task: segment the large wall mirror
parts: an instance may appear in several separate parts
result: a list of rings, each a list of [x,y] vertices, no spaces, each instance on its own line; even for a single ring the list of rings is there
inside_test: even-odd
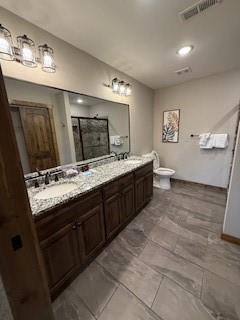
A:
[[[118,154],[130,151],[129,105],[104,100],[97,98],[61,90],[5,77],[5,82],[18,146],[24,172],[26,174],[37,171],[35,169],[44,170],[62,165],[106,157],[114,152]]]

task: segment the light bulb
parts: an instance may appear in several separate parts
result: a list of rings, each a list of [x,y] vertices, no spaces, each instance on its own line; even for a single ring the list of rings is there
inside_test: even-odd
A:
[[[0,51],[5,53],[9,53],[10,51],[10,47],[9,43],[6,39],[2,38],[0,38]]]
[[[18,36],[17,39],[21,57],[21,62],[24,66],[31,67],[33,67],[32,68],[37,66],[35,55],[35,45],[33,41],[25,35],[21,36]]]
[[[125,95],[126,89],[126,87],[124,81],[120,81],[119,84],[119,94],[121,95]]]
[[[6,60],[14,60],[14,56],[12,46],[12,40],[10,31],[5,28],[0,24],[0,58]]]
[[[25,61],[29,61],[30,63],[33,59],[33,53],[31,49],[27,47],[23,47],[22,50],[22,59]]]
[[[56,72],[56,67],[54,59],[54,53],[52,48],[51,48],[46,44],[42,45],[41,45],[38,47],[39,49],[40,60],[42,64],[42,70],[46,72],[52,73]]]
[[[51,67],[53,62],[53,58],[50,56],[52,55],[50,55],[46,52],[45,54],[44,52],[43,63],[45,67]]]
[[[193,46],[186,46],[181,48],[176,52],[181,56],[185,56],[189,54],[193,49]]]
[[[132,92],[132,88],[130,84],[126,84],[126,90],[125,94],[126,96],[130,96]]]
[[[112,89],[114,93],[118,93],[119,89],[119,80],[116,78],[112,80]]]

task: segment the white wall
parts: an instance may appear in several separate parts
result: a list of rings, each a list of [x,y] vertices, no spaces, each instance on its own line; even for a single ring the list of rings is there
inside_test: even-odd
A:
[[[240,186],[240,128],[239,126],[238,135],[234,157],[233,165],[231,174],[231,178],[229,187],[227,203],[226,207],[224,223],[223,228],[223,233],[229,235],[233,236],[240,239],[240,198],[239,194]]]
[[[176,86],[157,90],[155,93],[153,118],[154,116],[154,147],[160,154],[161,165],[175,169],[176,173],[175,177],[181,179],[211,185],[223,187],[227,187],[229,176],[230,165],[232,157],[232,151],[237,119],[237,114],[240,96],[240,70],[228,72],[192,81]],[[176,108],[180,108],[180,130],[179,143],[162,143],[162,123],[163,111]],[[203,132],[226,133],[230,134],[230,144],[226,150],[199,150],[199,138],[190,138],[190,134],[198,134]]]
[[[91,107],[84,105],[77,104],[71,103],[70,102],[71,110],[71,116],[80,117],[89,117],[89,108]]]
[[[2,69],[4,75],[19,79],[76,92],[93,96],[108,100],[124,103],[130,105],[131,137],[131,145],[132,153],[136,154],[140,154],[148,152],[152,149],[152,115],[153,91],[135,80],[109,66],[84,52],[55,37],[43,30],[31,24],[2,8],[0,8],[0,22],[10,30],[14,40],[17,35],[26,34],[38,44],[46,43],[54,48],[57,67],[57,72],[54,74],[49,74],[42,72],[40,67],[34,69],[25,67],[15,62],[1,61]],[[104,86],[103,83],[109,83],[114,77],[118,77],[123,80],[130,82],[133,86],[133,93],[131,97],[121,97],[112,93],[110,89]],[[111,50],[111,48],[106,48],[106,50]]]

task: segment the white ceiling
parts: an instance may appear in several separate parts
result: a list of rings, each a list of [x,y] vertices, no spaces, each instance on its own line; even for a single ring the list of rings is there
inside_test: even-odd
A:
[[[177,13],[198,1],[192,0],[63,0],[43,0],[39,1],[29,0],[0,0],[0,5],[31,22],[85,51],[112,66],[122,71],[152,88],[157,88],[172,85],[181,82],[235,68],[240,66],[240,0],[223,0],[223,4],[215,6],[186,22],[182,22]],[[176,55],[176,49],[187,44],[194,44],[194,50],[190,56],[182,58]],[[189,65],[192,69],[192,73],[179,76],[173,72]]]

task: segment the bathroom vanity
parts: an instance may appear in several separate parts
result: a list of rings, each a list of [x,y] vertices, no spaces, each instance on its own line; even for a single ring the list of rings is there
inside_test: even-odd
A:
[[[130,128],[129,105],[54,88],[44,86],[15,79],[5,78],[12,119],[22,167],[25,177],[29,199],[35,224],[51,296],[55,298],[101,251],[142,209],[152,197],[153,189],[153,169],[152,160],[145,158],[132,158],[123,160],[130,152]],[[76,175],[70,178],[69,171],[76,171]],[[123,159],[118,162],[114,159]]]
[[[44,260],[48,282],[52,298],[56,297],[101,251],[144,207],[152,197],[153,191],[153,165],[151,160],[142,158],[137,161],[133,160],[117,161],[95,168],[92,176],[85,176],[81,175],[67,180],[78,185],[77,189],[59,198],[43,200],[36,200],[36,194],[40,191],[32,188],[29,192],[29,197],[33,212],[38,237]],[[51,189],[51,185],[47,187]]]

